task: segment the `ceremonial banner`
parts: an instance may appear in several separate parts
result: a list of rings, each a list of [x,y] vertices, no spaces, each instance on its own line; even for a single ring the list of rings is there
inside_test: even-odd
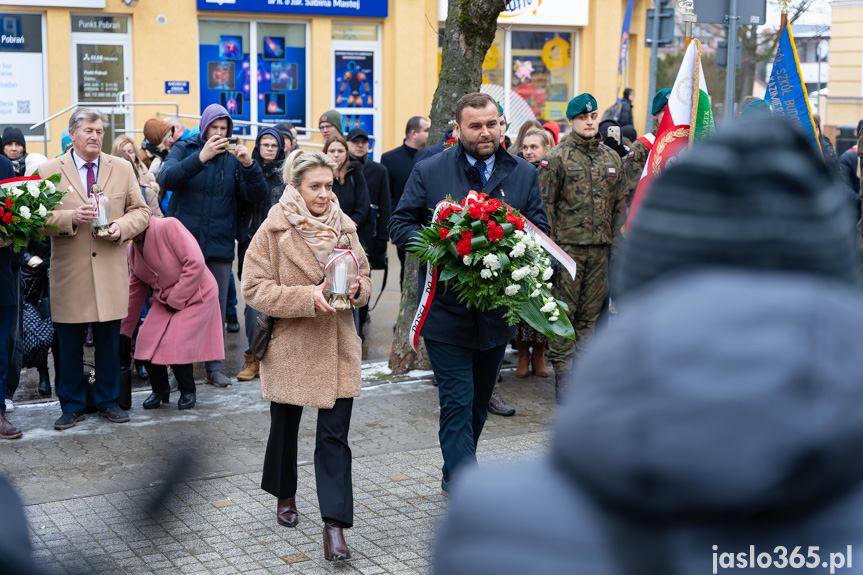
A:
[[[617,84],[617,98],[622,99],[626,85],[628,74],[628,58],[630,30],[634,0],[629,0],[624,17],[620,43]]]
[[[790,26],[785,25],[782,31],[768,86],[764,98],[771,103],[774,114],[783,116],[805,133],[815,147],[821,152],[818,134],[812,114],[807,92],[803,80],[795,44]]]
[[[687,50],[669,98],[666,110],[634,196],[625,227],[628,231],[639,206],[648,193],[653,180],[662,174],[664,170],[678,161],[679,154],[694,142],[705,138],[713,134],[715,130],[705,78],[701,65],[701,42],[694,38]]]

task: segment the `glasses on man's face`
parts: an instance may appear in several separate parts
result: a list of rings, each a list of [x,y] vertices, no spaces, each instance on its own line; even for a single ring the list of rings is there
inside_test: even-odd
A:
[[[260,147],[264,149],[278,149],[278,144],[260,144]]]
[[[323,130],[332,128],[335,127],[331,124],[327,123],[321,123],[319,126],[319,130],[323,131]]]

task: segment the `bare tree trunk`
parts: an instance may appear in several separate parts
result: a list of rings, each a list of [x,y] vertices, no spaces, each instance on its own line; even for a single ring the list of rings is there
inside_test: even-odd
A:
[[[499,14],[506,6],[507,0],[448,0],[448,13],[443,41],[441,71],[430,114],[431,128],[428,143],[436,143],[441,140],[450,121],[455,119],[455,104],[465,94],[478,91],[482,80],[481,66],[485,56],[494,39]],[[414,369],[429,369],[430,367],[422,338],[419,345],[420,357],[410,348],[409,337],[410,327],[416,311],[417,295],[417,260],[409,255],[406,259],[400,309],[395,330],[389,366],[393,374],[402,374]]]

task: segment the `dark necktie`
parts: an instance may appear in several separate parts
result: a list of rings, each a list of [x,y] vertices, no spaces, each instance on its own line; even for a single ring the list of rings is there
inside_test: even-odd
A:
[[[89,198],[91,190],[96,181],[94,169],[95,165],[93,162],[88,162],[83,165],[87,170],[87,194]]]
[[[485,162],[476,162],[476,166],[479,172],[483,188],[485,188],[487,183],[486,170],[486,166]]]

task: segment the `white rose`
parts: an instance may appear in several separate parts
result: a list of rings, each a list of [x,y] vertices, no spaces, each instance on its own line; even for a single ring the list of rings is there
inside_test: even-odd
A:
[[[45,180],[45,185],[52,193],[56,191],[56,188],[52,181],[48,180]]]
[[[41,217],[45,217],[47,214],[47,210],[44,205],[40,204],[37,210],[37,214]]]
[[[518,242],[514,247],[509,254],[511,258],[517,258],[523,256],[525,252],[526,248],[525,244],[522,242]]]
[[[15,197],[19,197],[24,194],[24,190],[18,187],[13,187],[10,191],[14,198]]]
[[[26,185],[28,193],[34,198],[38,197],[40,193],[39,185],[32,181],[28,181]]]
[[[480,275],[482,279],[489,279],[493,276],[491,270],[487,269],[483,269],[482,271],[481,269]]]
[[[523,237],[525,234],[525,232],[521,230],[515,230],[513,233],[514,237],[519,238]]]
[[[538,276],[539,274],[539,267],[537,266],[532,266],[530,269],[530,275],[534,277]]]
[[[543,272],[542,277],[543,281],[547,281],[551,278],[553,274],[553,270],[550,268],[545,268]]]
[[[519,281],[525,277],[530,273],[530,268],[526,266],[516,270],[512,272],[512,277],[514,281]]]
[[[19,213],[22,218],[26,220],[29,220],[31,216],[31,212],[29,208],[26,206],[21,206],[19,210]]]
[[[544,313],[550,313],[554,311],[557,307],[556,302],[552,301],[547,303],[542,307],[541,307],[540,311]]]
[[[463,261],[464,264],[468,266],[470,265],[471,261],[470,257],[468,256],[464,256]]]
[[[513,296],[518,293],[520,289],[520,285],[510,285],[505,288],[505,294],[510,297]]]

